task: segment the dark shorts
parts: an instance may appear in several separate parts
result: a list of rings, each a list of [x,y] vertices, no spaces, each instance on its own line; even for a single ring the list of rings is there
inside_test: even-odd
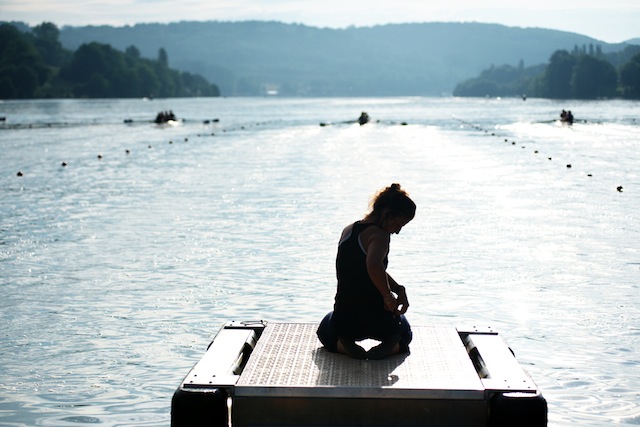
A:
[[[318,328],[317,333],[318,338],[328,351],[337,352],[337,344],[339,337],[344,337],[336,326],[334,321],[332,320],[333,312],[329,312],[324,318]],[[409,344],[412,339],[412,332],[408,321],[404,315],[399,315],[398,320],[397,327],[395,332],[401,336],[400,343],[400,353],[405,353],[409,351]],[[366,339],[375,339],[382,342],[386,337],[383,333],[378,333],[374,330],[365,331],[363,330],[356,336],[348,337],[356,341],[360,341]]]

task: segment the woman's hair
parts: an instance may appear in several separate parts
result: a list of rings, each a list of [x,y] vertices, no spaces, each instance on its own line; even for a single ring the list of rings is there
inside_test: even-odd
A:
[[[409,197],[407,192],[401,188],[400,184],[394,183],[387,187],[379,190],[372,200],[371,202],[372,214],[381,216],[386,209],[386,215],[390,217],[403,217],[411,220],[415,216],[416,206],[414,202]]]

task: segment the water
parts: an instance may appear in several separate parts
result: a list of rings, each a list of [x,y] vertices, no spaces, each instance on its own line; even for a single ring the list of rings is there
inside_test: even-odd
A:
[[[549,401],[549,426],[640,425],[640,301],[638,291],[640,268],[640,177],[640,103],[617,101],[577,102],[507,99],[401,98],[363,99],[224,99],[27,101],[0,104],[0,187],[0,426],[169,426],[171,395],[222,324],[228,320],[317,321],[331,308],[335,287],[334,256],[341,228],[365,214],[370,196],[379,188],[399,181],[419,205],[416,218],[392,241],[389,272],[409,289],[409,319],[415,325],[490,325],[500,330]],[[177,126],[157,126],[148,122],[158,111],[170,109],[186,121]],[[578,122],[569,128],[553,121],[563,108],[571,108]],[[375,122],[362,127],[340,122],[357,118],[365,110]]]

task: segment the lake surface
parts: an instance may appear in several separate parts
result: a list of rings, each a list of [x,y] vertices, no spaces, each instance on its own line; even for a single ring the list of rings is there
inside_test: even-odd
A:
[[[342,227],[366,214],[370,197],[378,189],[398,181],[418,204],[417,217],[392,239],[389,272],[407,288],[411,306],[407,315],[412,325],[489,325],[499,330],[548,400],[550,427],[640,425],[640,102],[617,101],[554,101],[529,99],[384,98],[340,99],[215,98],[207,99],[4,101],[0,108],[0,228],[0,426],[169,426],[171,395],[226,320],[262,320],[280,322],[317,322],[331,309],[335,290],[335,250]],[[149,122],[163,110],[172,110],[182,121],[176,126],[159,126]],[[555,120],[563,108],[571,109],[578,122],[568,127]],[[350,122],[367,110],[373,121],[363,127]]]

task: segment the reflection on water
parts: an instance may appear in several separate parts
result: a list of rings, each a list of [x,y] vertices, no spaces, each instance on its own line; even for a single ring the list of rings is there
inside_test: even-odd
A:
[[[552,123],[564,104],[548,101],[389,98],[321,100],[242,99],[4,102],[0,108],[9,123],[67,123],[63,126],[38,126],[0,129],[0,313],[4,330],[0,346],[0,422],[9,425],[169,425],[170,398],[177,384],[203,353],[214,333],[226,320],[319,321],[331,307],[335,287],[334,258],[339,231],[366,212],[369,197],[379,188],[400,181],[418,204],[417,216],[392,242],[389,271],[409,289],[411,324],[488,324],[500,330],[548,399],[550,426],[639,425],[639,361],[638,244],[639,135],[638,103],[614,101],[571,104],[577,123],[570,127]],[[179,126],[161,128],[151,124],[123,125],[125,116],[140,122],[162,110],[172,110],[186,121]],[[366,110],[373,120],[365,126],[343,124],[321,127],[319,123],[352,120]],[[220,117],[220,123],[203,123],[204,118]]]

